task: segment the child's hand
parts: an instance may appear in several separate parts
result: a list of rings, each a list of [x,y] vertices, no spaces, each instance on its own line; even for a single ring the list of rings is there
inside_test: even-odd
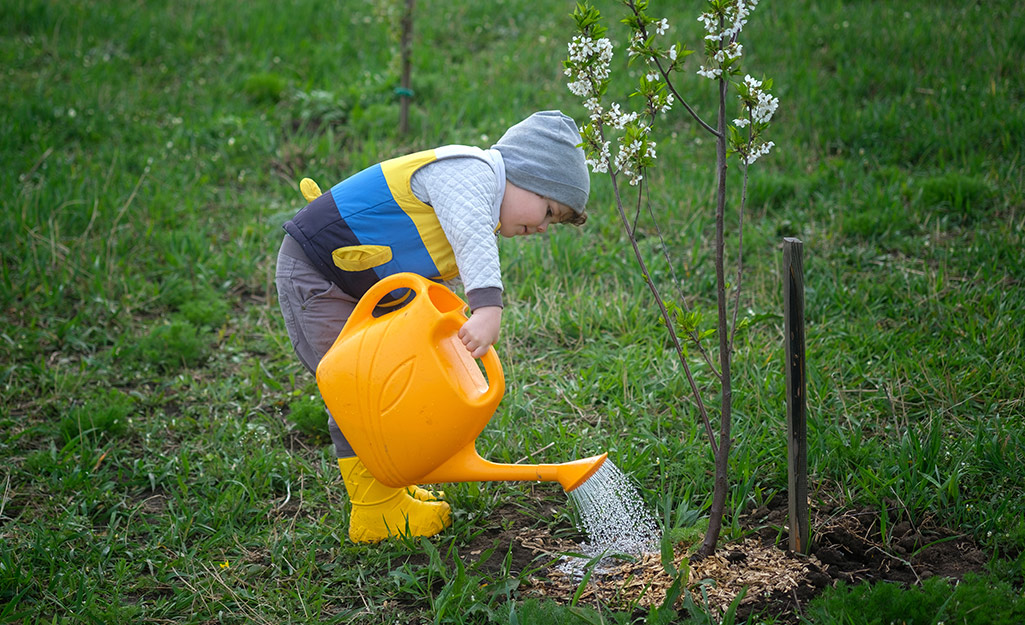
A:
[[[482,358],[487,352],[489,347],[497,341],[499,334],[502,312],[502,308],[497,306],[484,306],[476,309],[460,329],[458,335],[464,345],[474,358]]]

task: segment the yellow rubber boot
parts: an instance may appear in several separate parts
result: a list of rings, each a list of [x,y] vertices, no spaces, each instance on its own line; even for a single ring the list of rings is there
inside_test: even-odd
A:
[[[411,496],[406,488],[390,488],[376,480],[356,457],[337,460],[352,507],[350,518],[349,536],[352,541],[358,543],[375,543],[392,536],[418,536],[429,537],[439,533],[451,524],[451,510],[447,503],[439,501],[422,501]]]
[[[415,485],[406,487],[408,494],[415,499],[426,502],[439,501],[444,499],[444,491],[433,491],[427,490]]]

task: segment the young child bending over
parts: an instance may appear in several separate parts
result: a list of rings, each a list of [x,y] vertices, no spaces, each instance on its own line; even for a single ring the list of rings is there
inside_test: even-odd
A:
[[[459,338],[474,358],[482,357],[499,336],[503,306],[503,291],[496,234],[509,237],[543,233],[554,223],[584,224],[590,181],[575,121],[558,111],[539,111],[510,128],[491,149],[450,145],[385,161],[347,178],[324,193],[308,178],[300,186],[309,204],[283,225],[286,233],[277,259],[276,284],[286,328],[300,362],[312,373],[333,344],[363,293],[385,276],[409,271],[440,282],[461,279],[472,314],[459,331]],[[351,505],[349,536],[355,542],[376,542],[395,535],[433,536],[451,524],[450,506],[433,493],[417,487],[392,489],[375,480],[356,456],[342,432],[348,415],[329,415],[328,426]],[[386,296],[382,307],[402,305]]]

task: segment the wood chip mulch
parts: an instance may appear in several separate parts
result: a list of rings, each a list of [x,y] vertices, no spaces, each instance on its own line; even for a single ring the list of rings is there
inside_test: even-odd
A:
[[[531,587],[526,589],[528,594],[548,598],[560,603],[571,603],[578,592],[577,604],[617,607],[646,608],[662,604],[675,579],[664,571],[659,554],[647,554],[633,561],[616,560],[613,564],[603,564],[593,572],[585,588],[580,589],[582,575],[562,570],[571,567],[559,566],[567,560],[558,556],[565,553],[580,553],[580,547],[569,541],[555,539],[543,530],[531,529],[522,531],[518,539],[524,547],[553,558],[552,564],[530,578]],[[688,554],[682,549],[675,553],[674,564],[679,571],[689,566],[688,590],[698,605],[708,604],[710,611],[724,613],[743,588],[748,587],[742,605],[779,593],[791,593],[806,579],[810,571],[821,571],[827,568],[813,556],[802,556],[764,545],[759,539],[752,537],[738,543],[731,543],[720,548],[715,555],[690,563]]]

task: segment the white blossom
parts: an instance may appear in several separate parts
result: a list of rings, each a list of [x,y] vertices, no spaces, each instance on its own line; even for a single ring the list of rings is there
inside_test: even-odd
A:
[[[660,36],[664,35],[667,31],[669,27],[668,21],[665,17],[659,21],[655,23],[656,34]]]
[[[592,58],[596,58],[602,61],[610,61],[612,57],[613,51],[612,44],[608,38],[603,38],[596,40],[576,34],[568,45],[569,51],[569,57],[571,61],[579,63],[585,63],[590,62]]]
[[[641,158],[642,152],[644,157],[654,159],[656,155],[656,143],[646,139],[650,132],[650,126],[639,125],[640,135],[635,137],[627,143],[625,136],[619,138],[620,148],[614,160],[614,165],[617,171],[627,177],[631,186],[636,186],[644,179],[641,168],[635,168]]]
[[[750,124],[750,120],[743,118],[733,119],[734,126],[738,128],[742,128],[746,127]]]
[[[733,43],[725,48],[718,50],[714,56],[711,58],[721,65],[727,61],[732,61],[738,59],[742,56],[742,45],[735,43]]]
[[[617,129],[623,129],[626,125],[635,121],[639,117],[636,112],[625,113],[621,111],[620,105],[613,102],[606,113],[606,117],[610,125]]]
[[[665,99],[662,105],[659,109],[659,112],[664,113],[668,112],[672,107],[674,103],[674,97],[672,94],[668,94]]]
[[[762,82],[749,75],[745,75],[744,82],[749,92],[750,98],[756,102],[751,108],[751,119],[757,123],[768,123],[771,119],[778,107],[779,101],[778,99],[762,89]]]
[[[610,72],[609,68],[613,55],[613,47],[611,42],[607,37],[596,40],[586,36],[576,35],[568,45],[569,59],[571,63],[584,67],[595,79],[600,81],[608,78]],[[573,75],[571,69],[569,75]]]
[[[641,48],[644,43],[644,38],[640,32],[635,32],[631,39],[630,44],[628,48],[628,56],[632,57],[637,55],[638,53],[637,49]]]
[[[717,22],[714,15],[710,13],[704,13],[699,16],[698,21],[702,22],[707,33],[714,33],[717,25]]]
[[[585,108],[589,111],[589,115],[591,122],[596,123],[603,119],[605,114],[598,97],[592,95],[585,100],[584,103]]]
[[[605,141],[602,146],[597,158],[586,158],[586,164],[591,167],[593,172],[598,173],[607,173],[608,169],[610,153],[609,147],[611,142]]]
[[[752,117],[755,122],[762,123],[768,123],[771,119],[778,106],[779,102],[777,98],[766,92],[760,92],[758,95],[758,104],[752,110]]]
[[[715,79],[719,78],[722,74],[722,69],[718,68],[706,68],[705,66],[701,66],[699,70],[696,73],[700,76],[711,79]]]
[[[746,156],[745,161],[749,166],[762,156],[768,154],[771,148],[774,147],[774,142],[770,141],[755,146],[751,153]]]
[[[613,55],[613,47],[608,38],[595,39],[577,34],[568,45],[569,63],[563,73],[571,78],[567,86],[574,95],[588,99],[585,104],[591,112],[592,120],[596,121],[601,118],[600,105],[595,95],[603,82],[608,80],[610,73],[610,66]]]
[[[728,5],[724,8],[722,16],[723,30],[720,31],[720,17],[714,13],[708,12],[701,14],[698,19],[702,23],[707,34],[705,40],[728,42],[733,40],[740,32],[747,21],[748,16],[757,4],[759,0],[736,0],[736,2]]]
[[[591,87],[588,81],[584,80],[579,80],[568,83],[569,90],[576,96],[581,97],[588,95]]]

